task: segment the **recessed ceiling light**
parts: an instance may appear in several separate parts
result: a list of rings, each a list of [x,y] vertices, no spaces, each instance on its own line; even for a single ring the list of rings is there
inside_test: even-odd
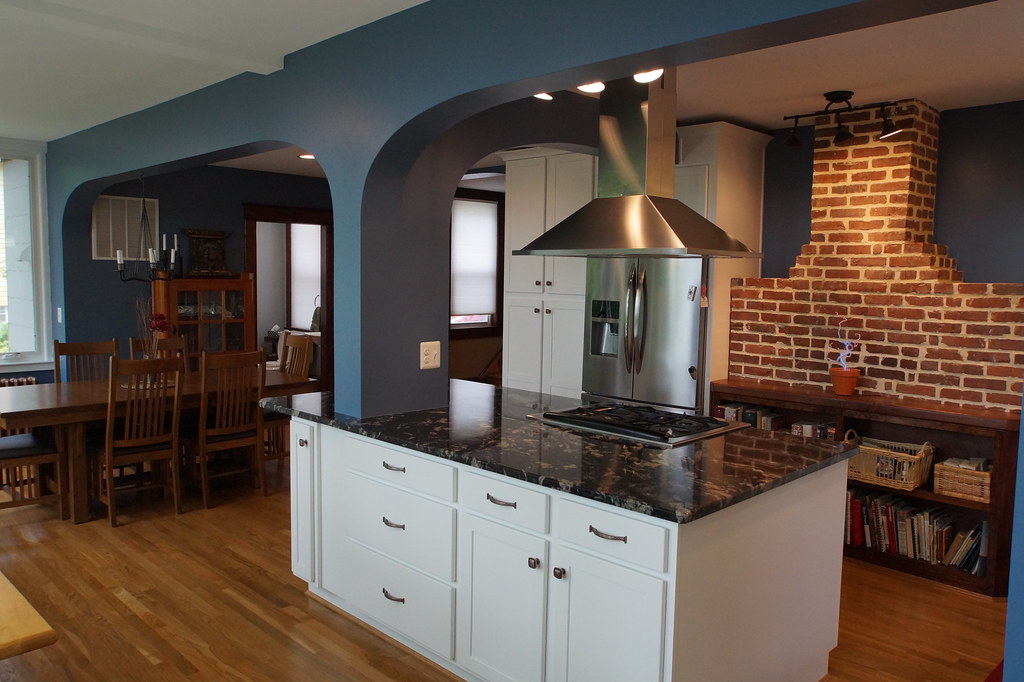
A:
[[[298,158],[308,160],[314,160],[316,159],[315,155],[309,153],[306,153],[298,155]]]
[[[659,68],[654,70],[637,73],[633,76],[634,80],[639,83],[649,83],[655,81],[663,75],[664,69]]]
[[[533,95],[535,98],[547,101],[553,100],[553,96],[548,93],[544,92],[540,92]]]
[[[578,90],[588,93],[598,93],[602,92],[605,88],[604,82],[595,82],[577,86]]]

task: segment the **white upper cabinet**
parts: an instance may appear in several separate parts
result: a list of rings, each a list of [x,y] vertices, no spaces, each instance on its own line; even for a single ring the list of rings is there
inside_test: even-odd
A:
[[[595,157],[583,154],[534,149],[506,154],[506,186],[505,291],[514,293],[585,294],[585,258],[563,257],[511,256],[512,251],[520,249],[585,204],[594,197]]]

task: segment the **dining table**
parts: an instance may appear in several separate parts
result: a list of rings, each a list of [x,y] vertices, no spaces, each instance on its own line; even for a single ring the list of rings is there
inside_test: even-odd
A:
[[[70,518],[75,524],[90,520],[90,492],[86,437],[86,427],[92,423],[101,423],[106,420],[109,385],[108,379],[101,380],[35,384],[0,387],[0,426],[7,429],[51,427],[63,436],[57,441],[63,443],[68,464]],[[278,397],[320,391],[320,380],[267,369],[263,397]],[[200,408],[201,379],[199,372],[183,374],[182,397],[182,410]]]

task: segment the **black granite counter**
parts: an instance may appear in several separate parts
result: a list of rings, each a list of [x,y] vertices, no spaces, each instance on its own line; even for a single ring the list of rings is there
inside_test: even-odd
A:
[[[451,382],[450,404],[446,407],[361,419],[334,412],[332,394],[320,393],[265,400],[278,411],[403,447],[652,516],[682,523],[694,520],[851,457],[857,450],[844,444],[754,429],[746,429],[668,449],[644,445],[612,436],[580,433],[527,418],[545,408],[560,409],[576,406],[580,401],[544,396],[525,391],[498,388],[485,384],[456,380]]]

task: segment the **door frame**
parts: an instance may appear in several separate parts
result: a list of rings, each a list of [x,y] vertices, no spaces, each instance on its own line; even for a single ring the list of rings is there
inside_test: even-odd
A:
[[[329,210],[287,207],[252,204],[243,204],[244,217],[245,271],[253,274],[256,279],[259,275],[256,269],[257,243],[256,222],[317,224],[323,226],[321,234],[321,333],[320,356],[321,360],[320,377],[321,381],[333,382],[333,352],[334,344],[333,321],[333,290],[334,282],[333,259],[333,212]],[[258,310],[253,310],[254,317]]]

